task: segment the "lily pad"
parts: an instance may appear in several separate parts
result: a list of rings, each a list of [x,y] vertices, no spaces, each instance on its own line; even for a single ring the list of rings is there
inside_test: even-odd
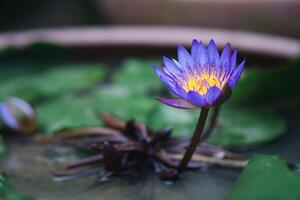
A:
[[[151,114],[151,118],[149,124],[150,127],[154,129],[160,129],[165,127],[169,127],[173,129],[173,131],[172,135],[178,137],[188,137],[192,136],[195,127],[197,122],[198,116],[199,118],[200,109],[194,110],[184,110],[170,107],[160,103],[160,102],[156,101],[155,111]]]
[[[103,66],[98,65],[68,65],[70,66],[65,66],[50,68],[46,70],[35,72],[30,71],[30,72],[22,75],[18,75],[12,78],[1,81],[0,92],[0,99],[4,99],[10,96],[15,96],[23,99],[27,101],[31,102],[37,99],[58,95],[62,94],[66,92],[70,92],[81,89],[87,88],[100,81],[104,74]]]
[[[271,108],[261,107],[248,107],[226,106],[221,110],[220,117],[217,128],[213,132],[206,142],[213,144],[223,147],[228,147],[245,145],[256,144],[267,142],[272,140],[285,133],[286,128],[286,124],[284,120],[275,112]]]
[[[225,105],[221,110],[217,126],[212,133],[206,142],[223,147],[229,147],[254,144],[266,142],[276,138],[282,134],[283,134],[286,129],[286,122],[275,112],[269,108],[260,107],[252,108]],[[171,126],[174,130],[174,136],[181,136],[190,137],[193,133],[200,110],[180,110],[175,108],[171,108],[163,105],[158,107],[157,108],[156,113],[152,115],[151,122],[151,126],[155,128],[161,128],[165,126]]]
[[[134,119],[139,122],[142,122],[148,124],[149,116],[154,107],[156,102],[152,98],[146,97],[142,95],[131,95],[131,91],[122,87],[114,85],[109,85],[111,86],[106,86],[99,90],[94,91],[87,97],[90,103],[95,109],[99,113],[105,112],[111,114],[124,120]]]
[[[251,100],[268,102],[271,101],[277,101],[283,99],[299,97],[300,96],[300,92],[298,88],[299,82],[300,84],[298,75],[300,72],[300,59],[298,59],[289,64],[285,66],[278,67],[271,70],[270,69],[252,68],[245,70],[241,77],[238,84],[235,89],[231,98],[233,100],[243,101],[247,100],[247,101]]]
[[[75,98],[71,95],[72,96],[66,96],[62,98],[46,102],[46,103],[37,106],[36,111],[37,113],[39,126],[46,134],[51,135],[54,133],[63,129],[91,126],[97,126],[101,125],[101,124],[94,109],[88,103],[85,99],[81,98]]]
[[[112,81],[114,84],[128,88],[130,90],[131,94],[149,94],[149,92],[157,91],[162,88],[162,85],[155,73],[154,73],[152,68],[153,64],[158,63],[160,62],[156,60],[145,60],[129,59],[122,64],[121,67],[115,74]]]
[[[1,173],[0,176],[0,197],[2,197],[6,199],[7,200],[33,200],[33,199],[23,195],[14,190],[14,189],[10,183],[9,182],[6,175],[3,173]]]
[[[254,155],[238,179],[229,195],[227,196],[226,200],[241,200],[239,199],[248,200],[293,200],[300,199],[300,172],[290,170],[283,160],[276,156]]]

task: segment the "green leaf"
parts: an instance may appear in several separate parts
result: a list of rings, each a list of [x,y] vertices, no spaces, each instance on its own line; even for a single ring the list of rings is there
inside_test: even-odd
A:
[[[295,200],[300,199],[300,172],[295,172],[290,170],[287,166],[283,160],[276,156],[254,155],[238,179],[229,195],[227,196],[226,200],[284,200]]]
[[[30,102],[42,98],[49,97],[62,94],[68,92],[72,92],[81,89],[87,88],[100,81],[104,74],[103,67],[98,65],[70,65],[68,66],[57,66],[46,70],[33,73],[31,70],[28,74],[23,75],[19,75],[13,78],[8,79],[1,82],[0,91],[0,99],[4,99],[10,96],[15,96],[23,99]]]
[[[18,193],[12,186],[7,179],[7,176],[3,173],[1,173],[0,176],[0,197],[2,197],[6,199],[7,200],[34,200],[31,198],[27,197],[22,194]]]
[[[36,110],[38,118],[38,122],[40,127],[45,133],[49,135],[53,135],[54,133],[63,129],[92,126],[97,126],[101,125],[99,120],[97,114],[91,105],[85,99],[81,98],[75,98],[71,95],[72,96],[66,96],[62,98],[50,101],[37,106]]]
[[[251,107],[242,107],[225,105],[221,109],[217,128],[215,128],[213,132],[206,142],[223,147],[228,147],[261,143],[269,141],[283,134],[286,129],[286,122],[270,108],[258,107],[255,108]],[[173,127],[174,131],[174,136],[186,137],[190,137],[193,133],[199,114],[200,110],[182,110],[162,105],[158,105],[153,115],[152,116],[149,124],[156,129],[168,126]]]
[[[149,114],[154,108],[156,102],[151,98],[140,95],[131,95],[131,91],[126,88],[115,85],[103,86],[100,90],[94,91],[86,97],[90,103],[95,109],[98,113],[105,112],[111,114],[124,120],[134,119],[139,122],[148,123]]]
[[[113,78],[112,82],[117,85],[122,86],[129,89],[132,95],[133,94],[148,94],[154,91],[157,91],[162,88],[162,84],[159,80],[159,79],[154,72],[152,68],[153,64],[158,63],[159,63],[159,61],[153,60],[145,60],[129,59],[123,63],[120,69],[115,74]]]
[[[262,107],[246,107],[228,106],[224,106],[220,113],[220,119],[218,123],[218,127],[213,131],[207,142],[213,144],[223,147],[230,147],[235,146],[255,144],[267,142],[272,140],[276,138],[284,133],[286,129],[286,124],[284,120],[270,108]]]
[[[268,102],[273,101],[277,101],[283,99],[298,97],[300,96],[300,91],[298,88],[299,79],[298,75],[300,72],[300,58],[287,65],[279,67],[272,69],[250,68],[245,70],[235,89],[231,98],[234,101],[251,100]]]
[[[174,130],[173,131],[172,135],[178,137],[188,137],[192,136],[195,127],[197,122],[198,116],[199,118],[200,109],[194,110],[187,110],[179,109],[167,106],[158,102],[154,102],[156,103],[155,108],[151,116],[151,118],[149,122],[149,126],[154,129],[157,130],[166,127],[170,127]]]
[[[80,97],[72,95],[63,97],[58,99],[46,102],[36,107],[36,109],[40,126],[46,133],[50,134],[63,129],[92,126],[97,126],[101,125],[99,117],[99,113],[108,113],[125,120],[134,119],[139,122],[147,123],[148,119],[148,113],[150,113],[156,103],[153,99],[140,96],[135,96],[127,95],[126,89],[117,86],[109,85],[93,91],[92,92]]]

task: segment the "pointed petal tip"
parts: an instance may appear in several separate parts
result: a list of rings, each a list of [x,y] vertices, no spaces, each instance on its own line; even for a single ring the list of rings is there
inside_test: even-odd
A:
[[[181,44],[177,46],[178,51],[181,50],[183,50],[184,49],[185,51],[185,47]]]
[[[217,46],[216,45],[213,39],[211,39],[209,43],[207,48],[207,52],[209,57],[209,64],[214,64],[216,66],[218,63],[220,57]]]
[[[215,43],[214,39],[210,39],[209,44],[215,44]]]
[[[239,64],[239,65],[235,70],[231,77],[228,81],[228,83],[231,89],[233,90],[237,83],[240,78],[241,75],[244,69],[245,60],[243,61],[241,61],[243,62]]]
[[[156,73],[159,77],[161,73],[161,69],[162,68],[158,67],[158,65],[154,64],[152,67],[155,73]]]
[[[197,45],[201,42],[198,41],[200,40],[194,39],[192,41],[192,46]]]
[[[227,42],[224,47],[223,49],[228,48],[229,48],[230,51],[231,47],[231,43]]]

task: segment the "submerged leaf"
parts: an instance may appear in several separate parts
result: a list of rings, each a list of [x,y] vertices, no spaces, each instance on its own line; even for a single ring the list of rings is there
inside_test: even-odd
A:
[[[229,195],[227,196],[226,200],[284,200],[293,200],[300,199],[300,172],[295,172],[290,170],[287,166],[283,160],[276,156],[254,155],[238,179]]]

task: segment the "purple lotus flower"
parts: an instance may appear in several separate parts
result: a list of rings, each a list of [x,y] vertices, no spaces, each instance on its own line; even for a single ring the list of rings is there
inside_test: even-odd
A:
[[[181,44],[178,48],[178,61],[173,59],[171,60],[165,57],[163,59],[163,63],[162,68],[154,65],[154,70],[166,87],[179,98],[169,99],[171,98],[156,98],[161,102],[170,106],[186,109],[200,107],[210,107],[223,102],[231,95],[229,95],[234,88],[241,75],[244,66],[245,60],[236,68],[237,49],[235,49],[231,55],[231,44],[226,44],[221,55],[219,53],[214,41],[212,39],[207,48],[200,42],[193,39],[191,51],[191,55]]]

